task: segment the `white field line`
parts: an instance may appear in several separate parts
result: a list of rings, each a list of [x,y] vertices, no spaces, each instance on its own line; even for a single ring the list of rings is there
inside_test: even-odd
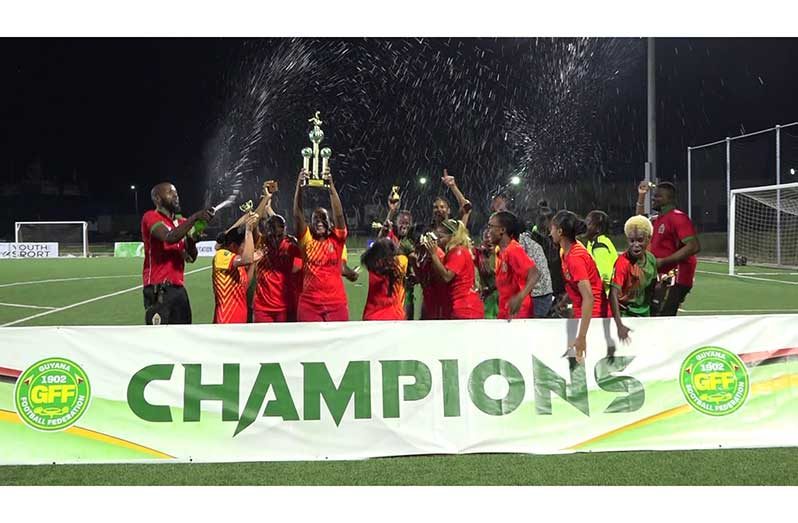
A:
[[[112,297],[136,290],[140,289],[144,286],[140,284],[134,287],[114,292],[65,306],[46,311],[10,322],[0,325],[0,327],[6,327],[14,325],[51,314],[59,312],[77,307],[100,300]],[[185,273],[185,276],[209,269],[212,267],[209,265]]]
[[[792,285],[798,285],[798,281],[789,281],[777,280],[766,278],[757,277],[738,274],[731,276],[727,274],[709,271],[696,270],[696,273],[706,274],[718,276],[724,276],[736,278],[742,278],[760,281],[772,282],[776,283]]]
[[[140,273],[136,274],[126,275],[98,276],[80,277],[65,278],[38,280],[0,284],[0,288],[45,283],[88,280],[103,279],[125,278],[136,277],[141,277]]]
[[[56,307],[37,306],[31,305],[18,304],[10,303],[0,303],[0,306],[13,307],[23,308],[40,309],[55,309]]]
[[[759,276],[769,276],[792,275],[798,275],[798,272],[780,271],[782,272],[746,272],[738,273],[738,275]],[[710,263],[722,265],[728,268],[728,262],[724,261],[711,260],[705,259],[698,260],[702,263]],[[717,273],[720,274],[728,274],[726,273]]]

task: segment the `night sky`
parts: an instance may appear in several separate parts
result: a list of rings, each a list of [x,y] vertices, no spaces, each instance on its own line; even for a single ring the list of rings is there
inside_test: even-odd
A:
[[[149,187],[163,179],[176,183],[187,212],[241,184],[247,200],[263,179],[279,178],[283,192],[280,207],[287,211],[290,189],[301,161],[297,151],[306,145],[307,118],[321,109],[328,145],[334,149],[333,166],[345,205],[384,199],[392,184],[401,185],[411,204],[426,212],[426,200],[414,184],[418,176],[449,168],[475,203],[485,206],[490,193],[500,190],[512,173],[521,174],[531,200],[543,195],[557,202],[556,188],[569,181],[575,187],[569,208],[600,205],[602,187],[625,187],[632,193],[645,163],[645,39],[269,39],[45,39],[0,40],[0,120],[0,187],[18,182],[37,158],[45,178],[78,179],[91,194],[76,204],[52,203],[21,216],[16,196],[0,196],[2,232],[16,219],[83,219],[99,213],[132,214],[131,183],[141,187],[140,208],[147,208]],[[709,39],[687,38],[657,40],[658,178],[680,180],[686,175],[686,147],[798,120],[797,74],[798,39]]]

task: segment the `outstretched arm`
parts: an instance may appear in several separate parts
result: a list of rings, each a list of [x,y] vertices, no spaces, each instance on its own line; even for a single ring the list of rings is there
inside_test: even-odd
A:
[[[628,334],[631,330],[623,324],[621,319],[618,295],[618,289],[614,284],[610,288],[610,294],[609,296],[611,309],[614,321],[616,325],[618,336],[621,341],[628,341]]]
[[[302,183],[308,176],[308,172],[304,169],[300,171],[297,181],[294,199],[293,210],[296,234],[298,238],[302,238],[307,228],[307,227],[303,211],[302,198]]]

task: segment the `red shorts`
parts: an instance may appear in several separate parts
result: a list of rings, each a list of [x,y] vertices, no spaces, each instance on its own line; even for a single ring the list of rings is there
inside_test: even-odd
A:
[[[254,323],[269,323],[288,322],[289,320],[288,311],[265,311],[257,309],[253,311],[253,317]]]
[[[332,305],[309,302],[304,300],[300,300],[297,309],[297,321],[302,322],[321,322],[344,321],[349,321],[349,316],[348,305],[345,303]]]

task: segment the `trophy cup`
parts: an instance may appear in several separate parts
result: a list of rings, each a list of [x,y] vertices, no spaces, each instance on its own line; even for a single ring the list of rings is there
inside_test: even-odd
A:
[[[392,188],[391,192],[389,196],[389,203],[394,204],[400,202],[399,186],[392,186]]]
[[[253,209],[253,202],[254,201],[250,200],[239,206],[239,208],[242,212],[246,214],[247,213]]]
[[[302,184],[311,187],[330,187],[329,178],[325,177],[324,174],[329,166],[329,162],[332,152],[330,148],[319,149],[320,144],[324,138],[324,134],[320,126],[323,122],[320,118],[320,112],[316,110],[314,118],[307,120],[314,125],[308,136],[312,144],[312,148],[308,147],[302,149],[301,154],[303,158],[303,169],[310,172],[310,177]],[[319,161],[320,157],[322,163],[320,171],[319,167]],[[311,168],[311,158],[312,160],[312,171]]]

